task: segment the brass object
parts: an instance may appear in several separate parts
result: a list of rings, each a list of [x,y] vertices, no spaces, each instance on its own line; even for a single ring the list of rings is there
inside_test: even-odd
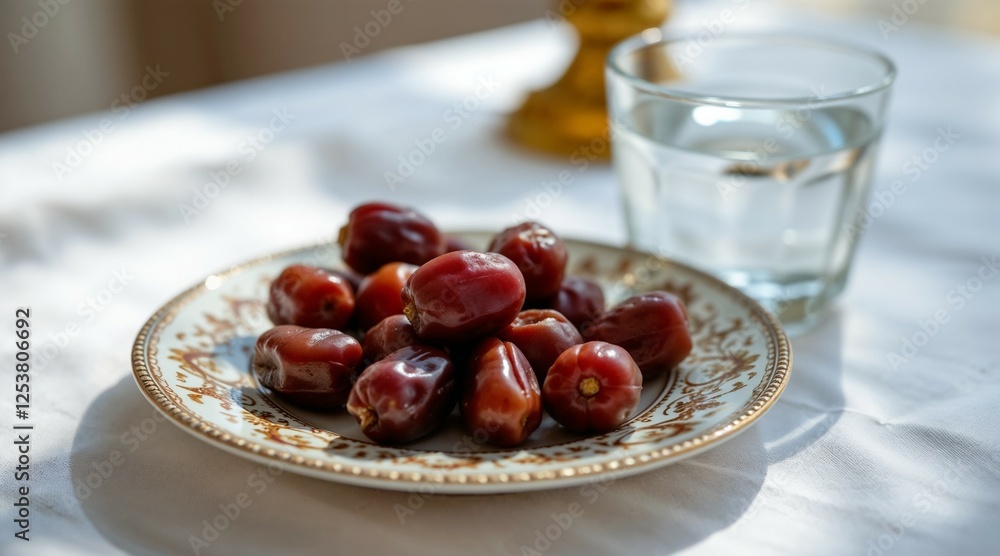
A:
[[[670,0],[561,0],[556,3],[556,8],[577,31],[580,37],[580,43],[577,53],[563,76],[551,86],[543,90],[532,92],[525,102],[509,119],[507,131],[514,140],[530,148],[557,155],[570,155],[596,139],[607,140],[607,111],[604,68],[605,60],[611,48],[620,41],[651,27],[658,27],[665,21],[669,12]],[[591,149],[596,154],[603,158],[610,156],[610,148]]]

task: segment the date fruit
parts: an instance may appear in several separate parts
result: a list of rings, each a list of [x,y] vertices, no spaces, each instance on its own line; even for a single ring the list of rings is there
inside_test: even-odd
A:
[[[519,348],[534,370],[539,383],[544,381],[547,371],[560,355],[569,348],[583,342],[581,335],[569,320],[557,311],[544,309],[532,309],[521,312],[515,320],[497,335],[501,340],[511,342]]]
[[[493,239],[488,250],[505,256],[515,263],[524,277],[527,299],[534,300],[549,298],[558,292],[563,279],[568,256],[565,244],[552,230],[536,222],[529,221],[506,229]]]
[[[349,323],[355,309],[356,302],[352,287],[344,278],[319,268],[298,264],[287,267],[271,285],[267,307],[267,313],[272,322],[277,325],[295,325],[313,328],[342,329]]]
[[[447,355],[441,350],[423,345],[412,345],[401,349],[365,369],[358,378],[347,403],[347,409],[356,420],[367,437],[381,444],[399,444],[409,442],[428,434],[443,423],[456,405],[457,393],[454,368]]]
[[[474,248],[465,240],[459,237],[449,235],[445,237],[446,245],[446,252],[450,252],[466,250],[474,250]]]
[[[419,343],[419,338],[407,319],[403,314],[389,316],[367,331],[362,344],[365,362],[374,363],[403,348]]]
[[[440,256],[426,263],[412,274],[401,292],[405,314],[420,337],[430,341],[459,342],[485,337],[494,334],[512,322],[520,311],[525,297],[525,286],[521,273],[512,261],[499,254],[468,251],[457,251]]]
[[[339,238],[344,260],[351,268],[362,274],[368,274],[391,262],[403,262],[420,265],[445,252],[445,239],[432,222],[412,209],[383,203],[369,203],[358,206],[350,214],[348,222],[340,231]]]
[[[550,370],[542,388],[545,408],[554,419],[566,428],[578,432],[606,432],[614,429],[626,421],[639,405],[642,383],[642,375],[637,365],[623,348],[604,342],[589,342],[570,348],[560,355]]]
[[[343,279],[351,286],[354,293],[356,294],[360,286],[361,281],[363,277],[348,269],[340,269],[322,268],[327,272]]]
[[[384,265],[378,271],[365,277],[362,281],[357,293],[356,306],[356,319],[359,326],[362,330],[367,330],[391,315],[403,314],[403,303],[401,299],[401,291],[409,277],[418,267],[412,264],[396,262]]]
[[[584,339],[608,342],[623,347],[631,356],[642,372],[644,379],[649,380],[673,368],[689,354],[692,348],[692,340],[687,325],[687,312],[679,298],[667,292],[655,291],[634,296],[624,301],[601,316],[582,332]]]
[[[482,342],[473,353],[467,372],[461,404],[461,413],[468,429],[475,438],[485,438],[487,442],[500,446],[511,447],[522,443],[539,427],[542,417],[542,409],[540,392],[536,377],[527,360],[517,347],[512,343],[490,338]]]
[[[549,302],[549,308],[560,312],[580,330],[586,327],[604,312],[605,300],[603,292],[599,285],[592,281],[582,278],[568,275],[563,281],[558,292]]]
[[[294,404],[315,409],[334,409],[344,405],[351,391],[353,376],[362,358],[362,347],[353,337],[336,330],[307,328],[291,325],[281,325],[264,332],[256,342],[252,365],[259,382]]]

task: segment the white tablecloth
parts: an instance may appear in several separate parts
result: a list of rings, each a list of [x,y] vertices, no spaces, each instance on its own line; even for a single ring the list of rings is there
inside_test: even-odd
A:
[[[362,60],[144,103],[99,114],[0,136],[0,370],[0,417],[14,423],[13,335],[15,307],[31,306],[35,369],[31,384],[30,543],[14,538],[15,436],[4,426],[1,554],[191,553],[190,539],[244,491],[253,501],[201,554],[341,553],[346,554],[668,554],[995,554],[1000,536],[1000,348],[997,332],[1000,296],[1000,40],[958,35],[909,23],[883,40],[876,20],[821,20],[814,15],[781,13],[751,2],[727,2],[737,17],[726,28],[762,27],[813,31],[886,50],[900,69],[877,175],[877,199],[850,285],[837,310],[815,330],[796,339],[793,381],[771,412],[742,437],[681,463],[584,492],[578,489],[498,496],[418,497],[418,509],[401,523],[395,507],[410,504],[409,495],[343,486],[284,473],[260,489],[257,465],[207,445],[162,420],[139,393],[130,374],[130,343],[144,320],[171,296],[210,273],[262,253],[331,238],[352,204],[375,197],[418,206],[447,228],[498,228],[527,212],[571,236],[621,243],[623,230],[614,178],[606,165],[580,166],[519,151],[499,136],[504,117],[528,88],[552,78],[571,50],[567,34],[541,22],[382,54]],[[437,127],[446,139],[392,189],[385,180]],[[697,30],[722,8],[678,11],[672,26]],[[574,183],[550,203],[541,184],[573,171]],[[583,509],[557,536],[551,531],[574,503]],[[931,151],[940,132],[958,137],[946,150]],[[161,67],[161,78],[184,69]]]

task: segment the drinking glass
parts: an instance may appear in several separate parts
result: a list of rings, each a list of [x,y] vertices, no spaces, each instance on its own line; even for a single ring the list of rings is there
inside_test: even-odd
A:
[[[635,246],[703,268],[751,296],[778,315],[792,333],[803,329],[816,320],[844,288],[860,231],[855,221],[867,197],[895,70],[891,61],[879,53],[831,41],[797,36],[727,34],[668,39],[656,28],[618,44],[609,54],[606,70],[614,165],[622,189],[629,240]]]

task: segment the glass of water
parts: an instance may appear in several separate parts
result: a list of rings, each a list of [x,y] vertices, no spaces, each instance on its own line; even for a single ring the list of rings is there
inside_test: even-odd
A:
[[[629,238],[632,245],[706,269],[751,296],[778,315],[792,333],[811,324],[844,288],[859,232],[855,219],[866,199],[895,70],[891,61],[878,53],[823,40],[793,36],[727,34],[666,40],[656,28],[616,45],[607,59],[607,81],[614,164],[622,188]]]

